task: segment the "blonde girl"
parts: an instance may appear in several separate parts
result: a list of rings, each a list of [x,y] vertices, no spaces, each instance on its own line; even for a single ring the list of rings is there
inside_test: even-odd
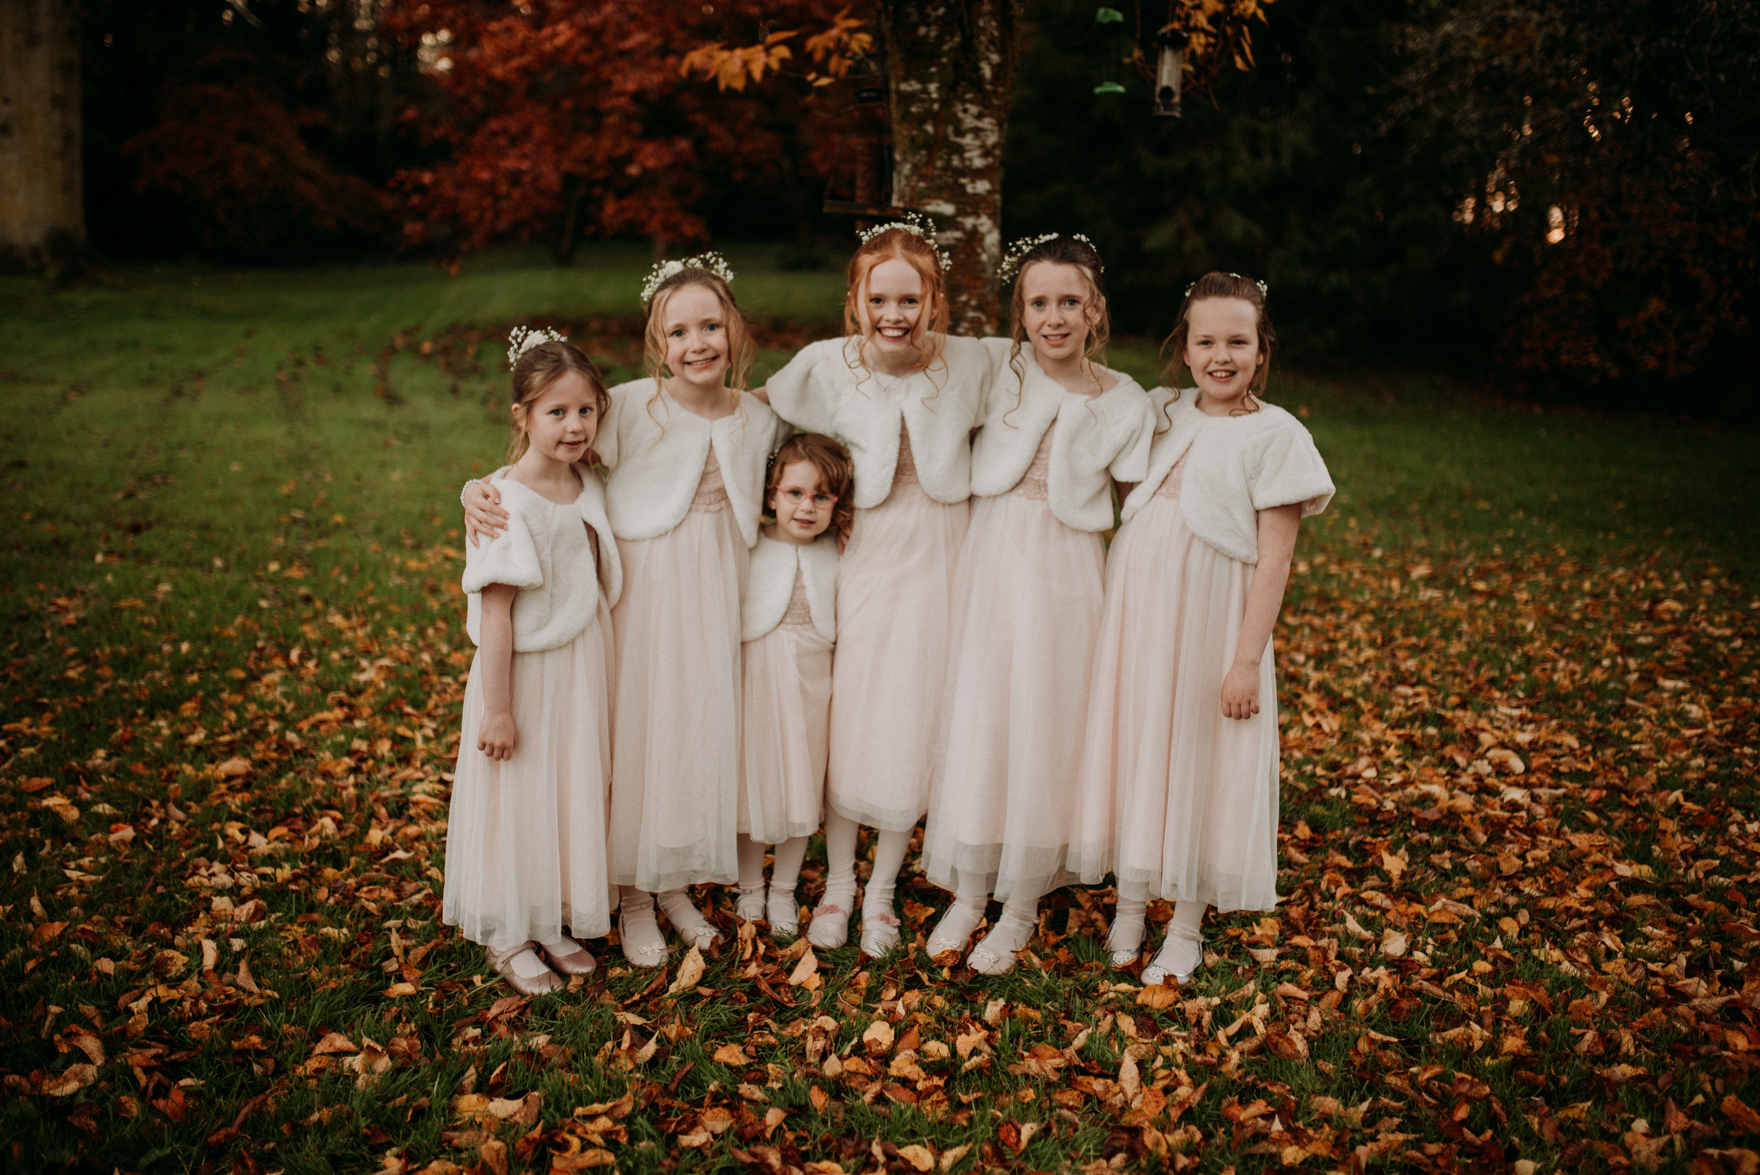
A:
[[[519,993],[533,995],[557,989],[565,976],[590,973],[596,962],[578,940],[603,936],[609,929],[604,801],[611,768],[608,710],[611,670],[609,607],[619,600],[620,569],[599,477],[591,471],[592,448],[609,401],[600,374],[580,351],[555,336],[519,330],[513,336],[512,411],[515,434],[510,466],[494,479],[505,511],[503,533],[469,550],[462,584],[469,598],[466,629],[478,648],[469,676],[448,823],[443,918],[485,947],[490,966]]]
[[[838,535],[848,530],[852,513],[853,465],[846,450],[830,437],[803,433],[785,441],[774,458],[765,487],[766,508],[773,516],[752,554],[743,611],[743,734],[739,810],[739,917],[748,920],[767,919],[774,937],[788,937],[798,933],[799,910],[795,893],[808,839],[819,828],[823,812],[832,682]],[[773,846],[774,867],[766,899],[763,856]]]
[[[685,889],[696,883],[734,883],[737,878],[737,804],[739,791],[741,594],[751,547],[756,543],[766,460],[778,441],[780,424],[769,407],[741,393],[755,350],[730,288],[732,273],[720,256],[709,254],[657,266],[644,288],[648,377],[613,387],[597,450],[609,477],[605,497],[628,585],[611,617],[615,639],[614,754],[609,821],[609,865],[612,882],[621,888],[621,938],[625,957],[636,966],[658,966],[667,949],[655,918],[654,897],[684,939],[705,948],[718,937]]]
[[[900,941],[893,892],[913,827],[926,810],[944,678],[954,571],[967,525],[971,475],[970,432],[980,424],[994,360],[980,341],[946,336],[948,313],[944,261],[923,223],[893,222],[866,233],[850,264],[844,338],[810,344],[768,382],[768,398],[782,418],[803,430],[831,435],[849,450],[855,466],[855,514],[838,581],[826,816],[828,881],[807,935],[815,946],[844,944],[856,889],[854,861],[859,825],[877,829],[875,860],[863,906],[861,949],[876,956]]]
[[[1335,491],[1325,465],[1299,420],[1262,399],[1274,342],[1262,285],[1236,274],[1209,273],[1189,288],[1167,346],[1174,360],[1167,387],[1152,393],[1160,417],[1145,477],[1124,499],[1122,527],[1112,546],[1084,750],[1082,808],[1071,849],[1071,868],[1090,884],[1116,873],[1119,909],[1107,944],[1119,967],[1137,960],[1149,897],[1176,903],[1165,943],[1143,974],[1144,982],[1186,981],[1202,959],[1201,921],[1206,910],[1272,910],[1275,900],[1279,765],[1272,635],[1287,581],[1300,520],[1323,510]],[[1189,372],[1196,387],[1177,391],[1181,369]]]
[[[993,894],[1005,903],[1000,922],[969,953],[970,966],[987,975],[1007,972],[1034,928],[1039,898],[1062,878],[1075,811],[1084,722],[1104,597],[1102,532],[1113,525],[1112,479],[1135,482],[1143,479],[1154,423],[1148,395],[1134,380],[1095,361],[1106,341],[1108,321],[1100,257],[1086,237],[1050,235],[1016,243],[1003,262],[1004,280],[1013,275],[1011,339],[985,340],[1001,360],[982,429],[973,444],[971,522],[959,560],[945,694],[945,714],[924,841],[923,864],[928,878],[957,895],[927,943],[930,956],[963,949]]]

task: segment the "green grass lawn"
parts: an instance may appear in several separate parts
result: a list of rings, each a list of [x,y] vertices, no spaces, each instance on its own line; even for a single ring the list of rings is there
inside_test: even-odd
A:
[[[647,259],[607,247],[565,271],[512,252],[446,272],[413,266],[241,273],[185,267],[126,271],[114,285],[49,294],[28,279],[0,279],[0,460],[14,521],[4,541],[0,801],[0,1026],[0,1136],[15,1168],[149,1172],[518,1169],[859,1171],[1136,1169],[1747,1170],[1760,1143],[1760,976],[1750,982],[1760,810],[1753,795],[1759,554],[1752,430],[1683,421],[1662,400],[1647,418],[1497,405],[1456,382],[1280,366],[1272,397],[1306,418],[1342,489],[1332,510],[1305,526],[1279,640],[1285,778],[1279,911],[1212,919],[1209,964],[1185,991],[1145,990],[1099,961],[1108,894],[1058,892],[1022,967],[998,981],[934,965],[919,948],[945,897],[915,873],[900,887],[910,949],[876,961],[738,935],[726,894],[706,891],[733,940],[692,985],[677,954],[663,976],[629,972],[603,943],[600,973],[561,998],[528,1003],[483,980],[479,952],[438,923],[446,798],[465,666],[456,493],[465,477],[496,465],[507,440],[502,332],[514,321],[559,322],[624,378],[635,370],[628,324]],[[834,327],[842,275],[782,272],[758,249],[732,255],[743,305],[779,346]],[[1153,342],[1123,341],[1111,360],[1149,383],[1157,366]]]

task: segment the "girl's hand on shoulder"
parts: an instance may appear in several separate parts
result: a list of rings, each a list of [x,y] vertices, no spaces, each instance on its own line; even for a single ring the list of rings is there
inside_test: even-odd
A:
[[[504,529],[509,516],[500,506],[500,495],[498,490],[486,481],[478,480],[466,487],[463,496],[467,537],[472,546],[479,546],[479,539],[494,540]]]
[[[1237,661],[1226,674],[1221,691],[1221,705],[1223,714],[1230,719],[1243,720],[1259,714],[1259,665]]]
[[[504,761],[511,758],[517,746],[517,730],[512,714],[506,711],[485,713],[477,742],[477,749],[491,759]]]
[[[751,395],[760,402],[769,407],[770,401],[767,391],[767,385],[756,389],[751,389],[747,394]]]

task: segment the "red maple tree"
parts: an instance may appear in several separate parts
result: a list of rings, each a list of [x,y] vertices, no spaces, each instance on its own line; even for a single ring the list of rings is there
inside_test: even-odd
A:
[[[833,21],[839,6],[819,0],[761,4],[753,0],[654,0],[642,5],[593,0],[533,0],[515,5],[486,0],[397,0],[386,12],[386,29],[418,50],[437,91],[433,106],[404,114],[445,160],[400,172],[392,184],[400,198],[405,240],[452,256],[509,239],[549,239],[564,260],[582,235],[640,234],[665,242],[696,243],[708,235],[702,211],[718,185],[738,184],[766,171],[795,186],[813,165],[800,105],[812,102],[812,84],[724,95],[681,74],[683,56],[707,43],[767,37],[771,23],[822,24]]]

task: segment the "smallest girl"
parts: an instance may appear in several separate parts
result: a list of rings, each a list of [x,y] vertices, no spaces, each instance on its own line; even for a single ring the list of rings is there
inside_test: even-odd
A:
[[[611,766],[608,708],[611,662],[609,609],[619,597],[621,570],[598,476],[576,471],[594,463],[592,447],[609,400],[601,375],[583,353],[552,332],[516,329],[511,337],[513,439],[509,467],[493,478],[507,517],[504,531],[468,550],[462,588],[468,593],[467,633],[478,646],[465,693],[462,733],[449,812],[443,918],[485,947],[490,966],[520,994],[535,995],[562,987],[561,975],[587,975],[596,963],[578,939],[603,937],[610,928],[606,849],[606,792]]]
[[[799,434],[782,443],[766,479],[765,504],[776,520],[764,528],[751,557],[742,612],[743,731],[738,810],[739,916],[749,922],[767,918],[773,937],[793,936],[799,928],[795,891],[809,838],[821,823],[827,765],[839,534],[847,533],[853,520],[853,461],[841,444],[821,434]],[[774,868],[766,901],[763,870],[765,849],[774,844]]]

